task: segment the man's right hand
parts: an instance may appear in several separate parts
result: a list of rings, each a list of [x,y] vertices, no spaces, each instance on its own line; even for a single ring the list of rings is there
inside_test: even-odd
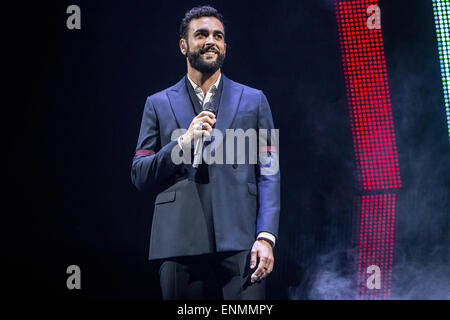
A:
[[[189,127],[187,132],[181,137],[180,142],[183,148],[190,147],[193,140],[197,137],[203,135],[208,138],[211,134],[212,128],[216,121],[216,117],[213,112],[207,111],[203,111],[197,115],[192,121]],[[200,128],[200,124],[203,126]]]

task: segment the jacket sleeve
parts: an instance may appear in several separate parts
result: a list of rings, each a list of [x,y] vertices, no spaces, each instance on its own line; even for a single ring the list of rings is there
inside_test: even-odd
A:
[[[172,141],[164,146],[161,146],[159,123],[158,117],[150,97],[148,97],[146,101],[141,123],[139,136],[135,154],[132,162],[131,177],[133,183],[140,191],[156,189],[161,183],[175,174],[178,169],[178,165],[174,164],[171,159],[171,155],[173,147],[177,146],[177,140]]]
[[[278,130],[275,130],[272,115],[268,101],[263,92],[261,91],[258,115],[258,129],[259,133],[258,144],[258,157],[257,176],[258,198],[259,206],[257,220],[257,235],[261,232],[268,232],[272,234],[277,238],[278,234],[280,207],[280,183],[278,139]]]

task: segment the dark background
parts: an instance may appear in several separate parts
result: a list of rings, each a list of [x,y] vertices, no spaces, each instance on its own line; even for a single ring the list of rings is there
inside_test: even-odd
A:
[[[11,297],[49,298],[54,297],[101,299],[118,298],[160,299],[156,265],[147,261],[153,198],[136,190],[130,179],[130,169],[146,97],[177,82],[186,73],[186,63],[178,48],[178,26],[186,10],[203,3],[190,1],[46,1],[3,7],[6,84],[5,151],[4,182],[6,186],[4,218],[6,285]],[[268,299],[354,299],[355,259],[352,237],[353,206],[357,195],[353,148],[337,34],[334,1],[310,1],[208,1],[225,15],[227,51],[223,72],[232,80],[263,90],[270,102],[276,127],[280,129],[280,154],[282,185],[280,235],[275,249],[276,267],[268,282]],[[448,248],[450,156],[436,38],[431,1],[379,1],[403,186],[398,193],[393,299],[447,299],[450,287],[448,276]],[[72,264],[80,265],[82,273],[82,291],[66,289],[66,267]],[[66,9],[71,3],[81,7],[81,30],[68,30]]]

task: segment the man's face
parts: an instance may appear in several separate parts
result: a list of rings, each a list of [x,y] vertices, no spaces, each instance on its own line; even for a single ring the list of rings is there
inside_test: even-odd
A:
[[[224,29],[222,24],[216,17],[201,17],[201,18],[191,20],[188,30],[187,53],[187,57],[191,66],[201,72],[208,74],[212,74],[218,70],[222,65],[224,61],[226,53],[226,45],[224,37]]]

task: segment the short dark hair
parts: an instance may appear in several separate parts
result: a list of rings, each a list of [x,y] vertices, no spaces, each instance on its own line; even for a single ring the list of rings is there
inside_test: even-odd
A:
[[[191,9],[185,13],[185,17],[181,20],[180,27],[180,38],[183,38],[187,40],[188,36],[187,35],[189,24],[192,19],[197,19],[203,17],[214,17],[218,19],[222,24],[225,30],[224,18],[221,13],[216,9],[210,6],[198,6],[200,7],[195,7]]]

